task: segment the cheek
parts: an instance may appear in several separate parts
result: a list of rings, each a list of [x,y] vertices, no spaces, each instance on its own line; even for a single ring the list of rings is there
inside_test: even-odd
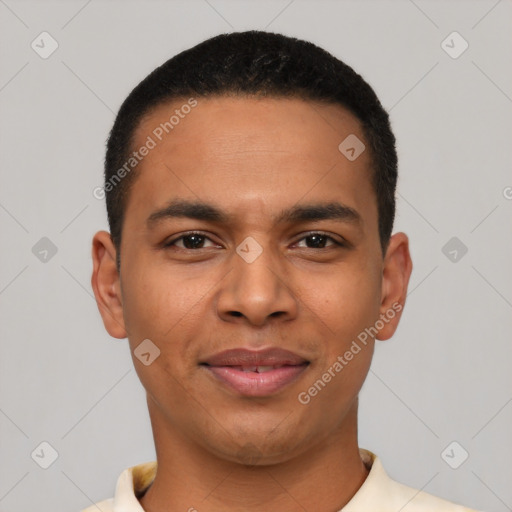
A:
[[[186,392],[188,374],[195,358],[190,352],[192,348],[188,340],[192,339],[192,329],[200,320],[198,308],[198,300],[204,293],[204,289],[197,286],[185,286],[178,283],[172,277],[162,272],[148,270],[148,266],[140,266],[143,270],[132,273],[125,281],[123,288],[123,312],[129,333],[128,337],[134,366],[142,384],[154,402],[160,405],[170,404],[174,407],[182,407]],[[148,338],[152,344],[150,350],[159,355],[148,365],[137,358],[137,347]]]
[[[208,297],[204,295],[213,285],[203,279],[184,279],[183,274],[176,270],[172,272],[161,267],[140,264],[136,272],[128,273],[123,288],[123,312],[134,363],[142,382],[151,388],[153,384],[165,382],[172,387],[173,376],[184,384],[197,361],[197,344],[194,340],[199,337],[196,332],[203,327],[206,316],[205,306],[208,302]],[[134,352],[138,345],[147,338],[159,348],[159,356],[151,366],[145,367],[135,358]]]
[[[378,318],[380,302],[380,283],[377,270],[369,265],[359,263],[355,265],[347,265],[321,279],[312,280],[304,286],[300,297],[307,306],[321,322],[328,337],[337,341],[333,344],[339,349],[344,340],[349,341],[360,332],[370,325]]]
[[[135,272],[129,273],[127,278],[123,282],[123,311],[128,329],[132,335],[150,337],[163,341],[170,335],[174,329],[179,329],[180,321],[186,317],[188,312],[193,311],[199,292],[194,286],[186,286],[180,283],[171,273],[162,271],[149,265],[138,265]]]
[[[339,424],[351,408],[360,391],[369,370],[373,351],[373,346],[368,345],[355,354],[351,360],[336,364],[336,358],[330,361],[329,364],[319,369],[305,387],[301,389],[297,399],[308,412],[309,421],[322,424],[322,429],[329,430]]]

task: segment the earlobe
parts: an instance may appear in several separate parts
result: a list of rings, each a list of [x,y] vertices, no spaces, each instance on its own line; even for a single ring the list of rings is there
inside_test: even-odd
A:
[[[99,231],[94,235],[92,243],[92,250],[93,270],[91,279],[91,283],[99,310],[103,320],[104,325],[107,331],[112,337],[121,339],[127,337],[127,334],[124,322],[121,293],[120,288],[120,278],[116,266],[116,250],[112,241],[109,233],[105,231]]]
[[[382,326],[376,336],[377,339],[384,340],[391,338],[397,328],[405,303],[409,280],[412,270],[412,262],[409,250],[409,240],[405,233],[400,232],[395,234],[391,237],[385,257],[382,278],[382,289],[379,326]]]

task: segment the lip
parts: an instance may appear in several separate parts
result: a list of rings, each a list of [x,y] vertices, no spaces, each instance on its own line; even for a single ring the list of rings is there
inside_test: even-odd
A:
[[[270,348],[265,350],[255,351],[244,349],[232,349],[218,353],[201,363],[201,367],[205,369],[217,379],[226,384],[232,389],[243,395],[257,397],[268,396],[276,393],[297,379],[306,369],[310,365],[308,361],[294,353],[280,348]],[[261,366],[265,367],[274,366],[280,367],[272,369],[265,368],[261,373],[253,370]],[[251,371],[245,371],[241,368],[245,368]]]
[[[294,353],[284,349],[275,347],[257,351],[240,348],[231,349],[215,354],[202,362],[212,366],[264,366],[287,365],[298,365],[309,362],[307,360]]]

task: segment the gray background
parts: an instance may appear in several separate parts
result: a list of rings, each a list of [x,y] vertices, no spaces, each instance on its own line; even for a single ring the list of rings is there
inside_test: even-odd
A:
[[[104,330],[90,287],[92,235],[107,226],[103,202],[93,198],[92,190],[101,184],[105,139],[122,100],[147,73],[176,53],[218,33],[249,29],[266,29],[311,40],[348,62],[372,84],[390,114],[398,142],[400,169],[396,231],[405,231],[410,238],[414,268],[404,315],[394,338],[378,344],[372,369],[361,395],[360,445],[378,453],[392,477],[417,488],[487,511],[511,511],[512,407],[511,362],[512,292],[510,214],[512,206],[511,145],[512,136],[511,1],[220,1],[0,1],[0,174],[0,221],[2,244],[0,271],[1,343],[0,366],[0,511],[75,512],[113,494],[117,477],[125,467],[155,458],[144,392],[133,369],[126,340],[112,340]],[[60,47],[45,60],[30,47],[43,30],[49,32]],[[440,43],[457,30],[470,46],[458,59],[448,55]],[[51,450],[38,445],[46,440],[59,454],[48,470],[37,465],[50,462]],[[45,254],[43,236],[51,240],[58,252]],[[461,40],[447,39],[454,52],[461,48]],[[470,457],[456,469],[462,458],[466,450]],[[442,249],[453,236],[455,245]]]

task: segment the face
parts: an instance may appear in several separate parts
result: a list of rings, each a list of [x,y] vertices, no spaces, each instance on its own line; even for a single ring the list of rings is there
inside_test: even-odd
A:
[[[135,149],[145,145],[150,136],[156,144],[136,167],[137,175],[128,199],[122,235],[120,276],[115,269],[115,251],[106,232],[96,234],[93,244],[94,269],[92,283],[107,330],[116,338],[128,337],[136,370],[146,390],[152,422],[221,458],[238,461],[255,450],[263,464],[289,460],[344,430],[355,418],[357,395],[370,367],[375,331],[379,339],[389,338],[397,327],[411,269],[407,238],[403,233],[393,235],[386,255],[381,255],[376,198],[370,182],[371,161],[368,149],[351,161],[337,147],[351,133],[364,142],[360,122],[344,108],[295,99],[251,99],[222,97],[202,99],[191,109],[181,108],[188,100],[160,106],[144,118],[136,134]],[[230,349],[245,349],[246,363],[217,355]],[[177,109],[183,114],[167,135],[161,127]],[[266,349],[282,349],[292,354],[272,353]],[[143,363],[135,354],[145,352]]]

